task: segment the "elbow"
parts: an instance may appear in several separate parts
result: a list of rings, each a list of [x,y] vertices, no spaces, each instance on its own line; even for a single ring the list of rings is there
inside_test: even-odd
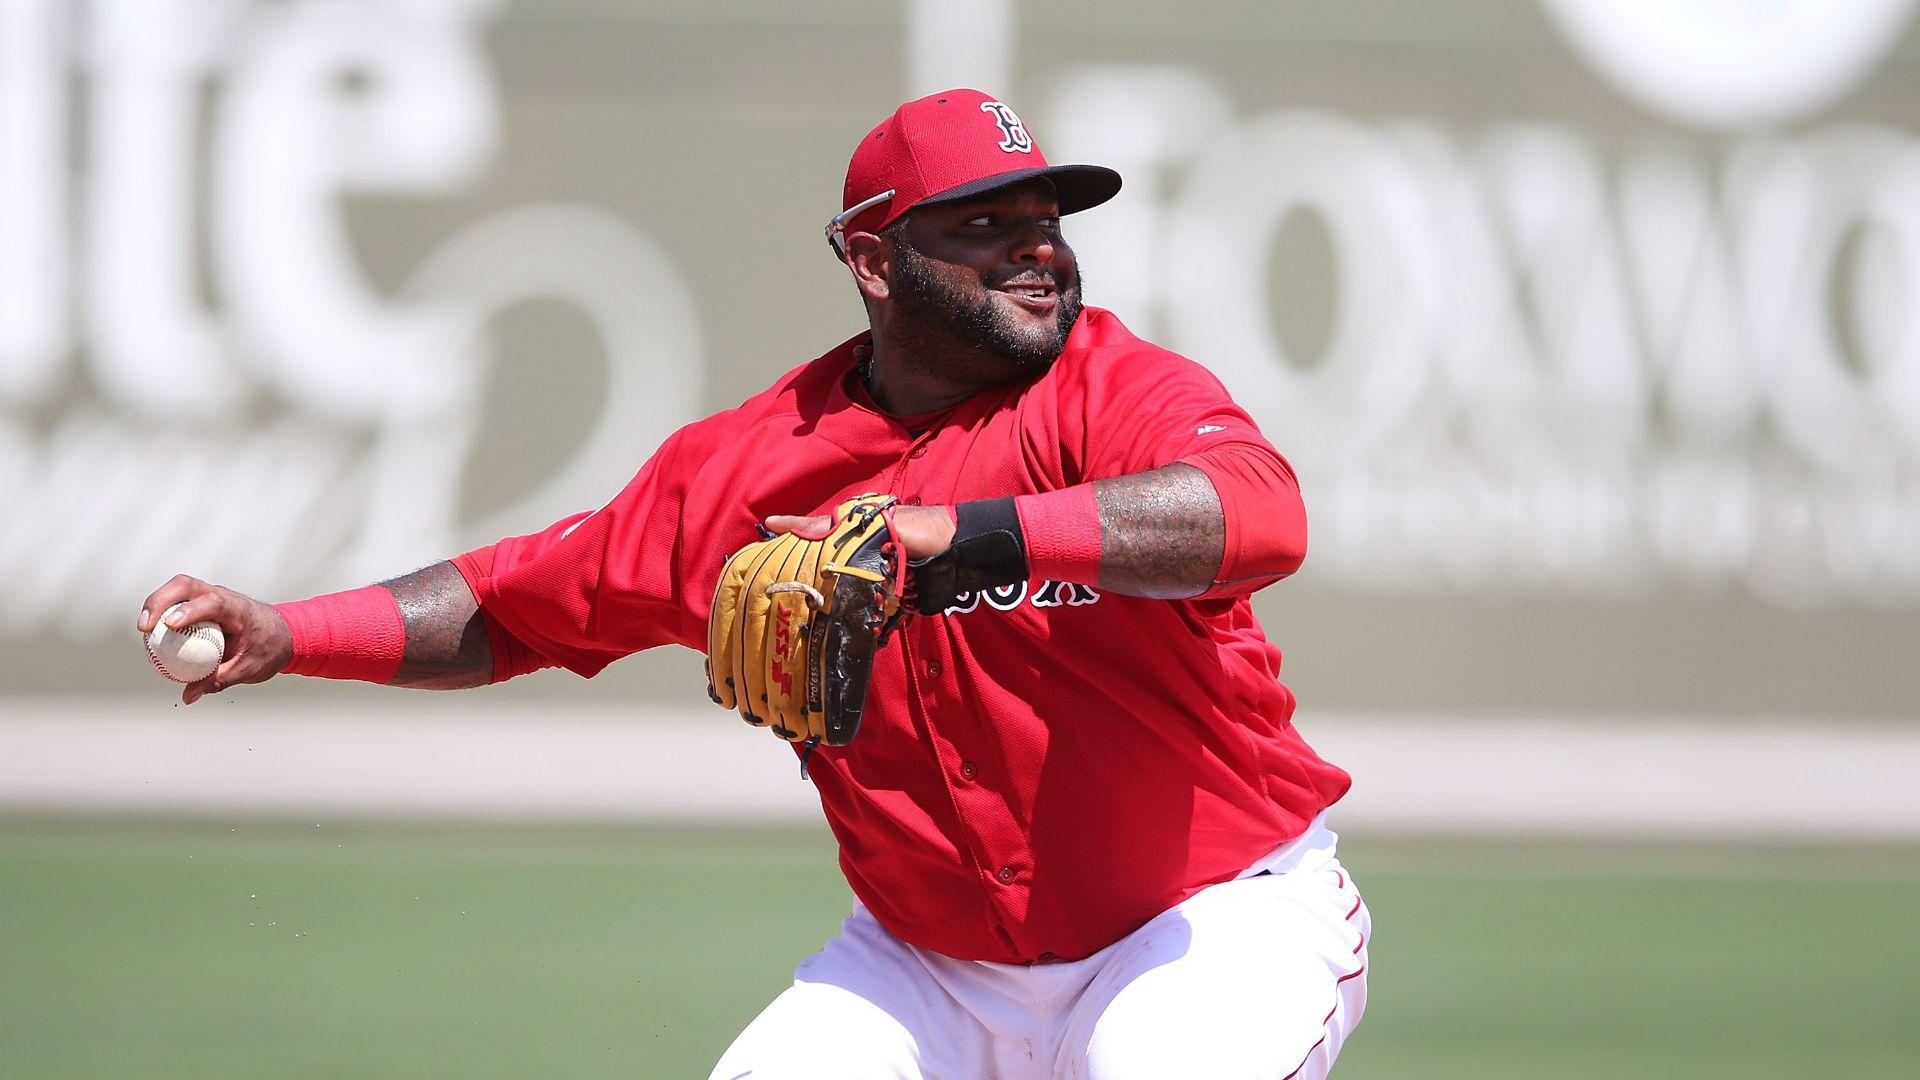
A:
[[[1306,556],[1308,535],[1304,505],[1297,490],[1290,487],[1265,493],[1261,497],[1245,500],[1239,508],[1243,520],[1229,527],[1229,548],[1222,567],[1221,580],[1252,579],[1278,580],[1298,572]]]
[[[1289,483],[1257,486],[1227,485],[1221,499],[1225,528],[1222,561],[1214,583],[1205,595],[1219,597],[1249,594],[1295,573],[1304,562],[1307,544],[1306,510],[1296,487]]]
[[[1231,443],[1190,459],[1211,481],[1219,500],[1225,536],[1215,591],[1245,592],[1296,573],[1305,559],[1308,533],[1304,504],[1291,467],[1270,448]]]

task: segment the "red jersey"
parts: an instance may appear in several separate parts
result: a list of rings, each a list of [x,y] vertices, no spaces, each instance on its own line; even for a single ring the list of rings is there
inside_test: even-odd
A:
[[[1084,958],[1205,887],[1228,879],[1304,827],[1349,788],[1348,775],[1318,757],[1291,726],[1294,698],[1278,679],[1280,652],[1265,639],[1244,594],[1173,601],[1133,598],[1079,585],[1032,581],[973,597],[942,617],[912,617],[876,657],[861,732],[847,747],[818,747],[808,763],[853,892],[899,939],[958,958],[1010,962]],[[850,374],[864,334],[789,373],[751,401],[678,430],[606,507],[457,558],[501,647],[522,647],[589,677],[620,656],[669,642],[704,650],[708,608],[721,566],[770,514],[814,514],[870,490],[929,505],[1046,491],[1167,465],[1225,442],[1268,444],[1205,368],[1134,336],[1110,313],[1087,307],[1058,359],[1040,379],[981,392],[911,431],[870,404]]]

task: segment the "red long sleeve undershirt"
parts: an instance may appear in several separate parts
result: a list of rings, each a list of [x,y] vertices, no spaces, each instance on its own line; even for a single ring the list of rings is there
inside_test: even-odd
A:
[[[541,655],[516,637],[482,606],[480,612],[487,631],[492,660],[491,683],[497,683],[542,669],[558,666],[555,662]],[[494,544],[455,557],[452,561],[476,596],[481,595],[481,582],[492,573]]]
[[[1245,442],[1231,442],[1214,446],[1180,459],[1204,472],[1219,496],[1226,532],[1222,563],[1205,597],[1245,595],[1294,573],[1303,562],[1308,541],[1305,508],[1294,472],[1282,457],[1267,447]]]

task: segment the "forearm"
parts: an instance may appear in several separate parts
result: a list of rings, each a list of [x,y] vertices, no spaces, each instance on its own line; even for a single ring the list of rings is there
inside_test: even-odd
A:
[[[1158,599],[1178,599],[1201,595],[1214,583],[1227,539],[1222,505],[1205,473],[1189,464],[1177,464],[1042,494],[965,502],[957,507],[899,507],[892,518],[895,533],[912,559],[915,608],[935,615],[959,602],[960,596],[1036,578],[1090,585],[1119,594]]]
[[[451,562],[442,562],[379,584],[394,596],[405,631],[404,651],[397,671],[387,685],[426,689],[460,689],[484,685],[492,681],[493,659],[487,630],[471,588]]]
[[[1133,595],[1172,598],[1194,596],[1221,597],[1247,594],[1295,573],[1305,557],[1308,533],[1305,509],[1292,468],[1270,447],[1248,443],[1225,443],[1197,453],[1165,468],[1094,483],[1101,529],[1100,587]],[[1036,547],[1044,547],[1045,536],[1035,538]]]
[[[1098,481],[1092,485],[1099,526],[1098,588],[1119,594],[1162,599],[1178,599],[1199,595],[1211,586],[1222,563],[1225,541],[1225,521],[1220,499],[1204,472],[1190,464],[1176,463],[1159,469]]]
[[[451,689],[482,685],[492,680],[492,658],[488,634],[473,593],[458,570],[446,561],[377,585],[274,606],[286,622],[292,655],[285,670],[291,674],[432,689]]]
[[[963,503],[952,510],[914,507],[896,510],[894,522],[915,567],[916,608],[929,614],[951,607],[963,595],[1034,578],[1084,584],[1119,594],[1161,599],[1244,594],[1288,575],[1298,567],[1306,548],[1305,515],[1290,467],[1270,450],[1250,447],[1225,448],[1163,467],[1038,494]]]

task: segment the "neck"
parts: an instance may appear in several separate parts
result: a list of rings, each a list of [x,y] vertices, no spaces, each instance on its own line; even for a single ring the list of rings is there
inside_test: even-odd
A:
[[[862,372],[869,395],[887,413],[898,416],[913,416],[944,409],[960,403],[987,386],[958,380],[947,373],[969,371],[981,365],[980,350],[961,347],[968,356],[955,356],[957,350],[946,343],[930,341],[925,335],[913,335],[904,341],[900,335],[883,334],[877,327],[870,345],[870,357]]]
[[[960,340],[942,328],[915,322],[882,319],[873,321],[870,356],[865,372],[867,391],[881,408],[892,415],[911,416],[951,407],[981,391],[1038,375],[1045,367],[1029,367],[988,348]]]
[[[890,364],[877,354],[866,379],[866,389],[876,404],[886,413],[896,416],[914,416],[937,411],[956,405],[977,393],[979,388],[961,387],[896,364]]]

